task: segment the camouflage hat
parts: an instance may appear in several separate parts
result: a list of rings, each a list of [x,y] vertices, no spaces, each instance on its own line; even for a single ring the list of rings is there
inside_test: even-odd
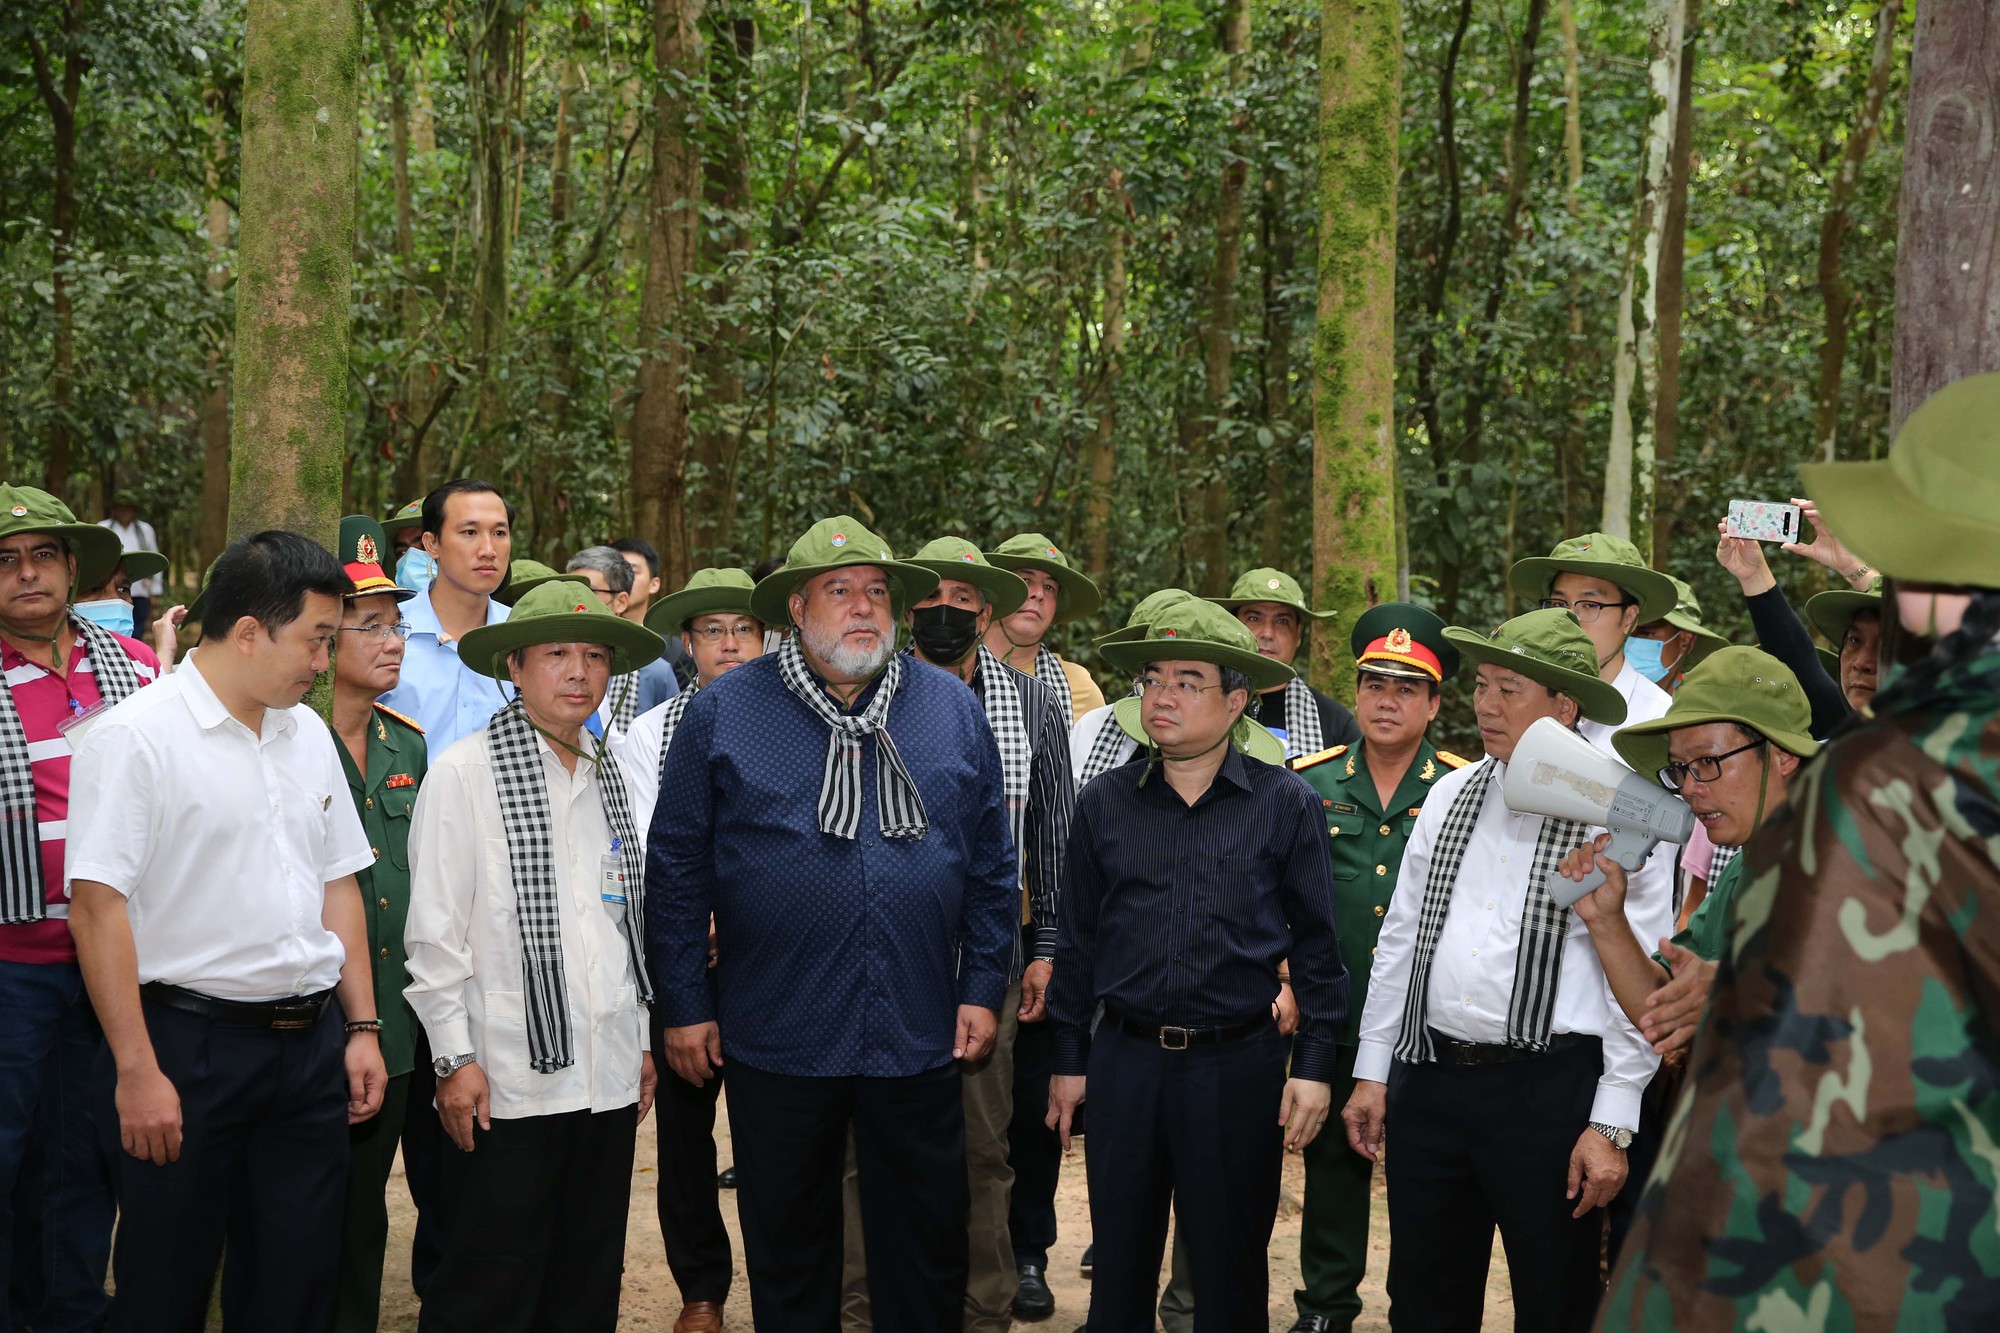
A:
[[[2000,587],[2000,371],[1964,377],[1932,394],[1904,423],[1884,460],[1807,464],[1800,469],[1805,488],[1817,504],[1824,524],[1862,560],[1890,577],[1919,583],[1982,588]]]
[[[1059,588],[1058,603],[1052,624],[1084,619],[1094,614],[1102,604],[1102,595],[1094,582],[1070,564],[1066,556],[1044,534],[1031,532],[1017,535],[1001,543],[997,549],[986,553],[989,560],[996,567],[1018,573],[1030,569],[1041,570],[1054,579]]]
[[[757,612],[750,610],[750,592],[758,582],[742,570],[711,567],[698,570],[688,577],[687,586],[658,600],[646,609],[646,628],[659,635],[677,634],[698,616],[722,616],[734,614],[757,620]]]
[[[1165,588],[1152,592],[1138,602],[1129,614],[1125,625],[1093,640],[1094,645],[1100,647],[1108,643],[1120,642],[1142,637],[1146,626],[1166,608],[1195,599],[1195,595],[1180,588]]]
[[[1678,666],[1683,674],[1721,648],[1729,646],[1729,640],[1701,622],[1702,611],[1698,598],[1689,585],[1679,578],[1668,575],[1678,594],[1675,608],[1660,618],[1676,629],[1693,634],[1694,641]]]
[[[1253,758],[1274,766],[1283,767],[1287,762],[1284,745],[1271,731],[1247,715],[1238,719],[1231,732],[1231,739],[1234,747]],[[1141,697],[1135,694],[1121,697],[1112,704],[1113,720],[1123,733],[1144,749],[1150,749],[1154,744],[1143,728],[1143,705]]]
[[[507,577],[492,595],[494,600],[508,606],[516,605],[525,594],[537,587],[555,580],[565,580],[588,587],[588,580],[579,573],[560,571],[540,561],[523,558],[510,561]]]
[[[75,558],[76,568],[72,588],[90,589],[101,585],[115,572],[125,552],[120,538],[107,527],[80,522],[66,504],[48,492],[30,487],[0,486],[0,538],[18,535],[47,535],[64,542]]]
[[[655,660],[665,651],[661,636],[610,611],[581,581],[559,578],[542,580],[518,597],[507,620],[470,629],[459,641],[459,657],[466,668],[502,681],[509,679],[505,658],[518,649],[548,643],[596,643],[613,649],[612,674],[624,674]]]
[[[380,525],[368,515],[344,516],[340,524],[336,554],[356,589],[348,597],[381,594],[391,595],[400,603],[416,596],[415,591],[398,586],[382,567],[382,560],[387,547],[387,540]]]
[[[1811,706],[1794,673],[1774,657],[1756,648],[1731,646],[1719,650],[1687,674],[1663,717],[1619,729],[1612,737],[1613,746],[1628,765],[1643,776],[1654,777],[1669,761],[1669,732],[1719,722],[1730,722],[1749,728],[1782,749],[1806,759],[1817,753],[1820,744],[1810,736]]]
[[[423,500],[419,498],[411,501],[396,510],[393,515],[381,524],[383,530],[391,539],[398,532],[421,525]]]
[[[1575,699],[1584,718],[1612,726],[1624,722],[1627,702],[1615,687],[1598,677],[1596,649],[1571,609],[1543,609],[1510,619],[1487,636],[1459,627],[1447,627],[1442,633],[1475,664],[1492,664],[1528,677]]]
[[[1108,665],[1136,676],[1151,663],[1161,661],[1200,661],[1236,670],[1248,678],[1254,691],[1273,689],[1291,681],[1295,674],[1289,666],[1259,654],[1255,638],[1234,616],[1202,598],[1167,607],[1147,625],[1143,636],[1103,645],[1099,652]]]
[[[750,602],[752,612],[765,626],[791,625],[789,602],[791,595],[811,579],[848,566],[871,566],[881,569],[889,581],[893,614],[899,619],[909,605],[928,596],[937,587],[937,574],[922,566],[894,559],[889,544],[849,515],[840,515],[818,521],[792,544],[785,565],[756,584]]]
[[[1808,599],[1804,608],[1804,617],[1808,625],[1830,645],[1837,658],[1849,627],[1856,616],[1865,612],[1881,612],[1884,603],[1879,580],[1867,591],[1837,589],[1821,592]]]
[[[1555,577],[1563,573],[1591,574],[1613,584],[1633,597],[1639,605],[1638,624],[1660,620],[1676,608],[1677,594],[1670,576],[1649,568],[1631,541],[1604,533],[1590,533],[1561,541],[1547,557],[1532,557],[1515,562],[1508,577],[1514,593],[1534,603],[1548,597]]]
[[[1315,611],[1306,606],[1304,590],[1297,580],[1283,571],[1269,567],[1260,567],[1248,571],[1237,579],[1227,597],[1211,599],[1218,605],[1232,611],[1253,603],[1268,602],[1291,608],[1305,618],[1319,620],[1332,619],[1336,613]]]
[[[1018,575],[995,566],[970,542],[958,537],[940,537],[928,543],[909,558],[909,563],[927,568],[942,580],[950,580],[969,584],[979,589],[991,603],[995,618],[1004,617],[1019,609],[1027,597],[1026,585]]]
[[[1408,603],[1386,603],[1370,608],[1357,618],[1349,638],[1358,670],[1386,676],[1429,680],[1438,684],[1456,674],[1461,663],[1459,652],[1444,635],[1445,623],[1430,610]]]

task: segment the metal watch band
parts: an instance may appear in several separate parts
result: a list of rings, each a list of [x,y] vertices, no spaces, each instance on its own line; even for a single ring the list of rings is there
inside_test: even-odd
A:
[[[1631,1130],[1618,1128],[1601,1122],[1589,1122],[1589,1128],[1597,1132],[1609,1141],[1615,1149],[1622,1151],[1628,1149],[1635,1135]]]

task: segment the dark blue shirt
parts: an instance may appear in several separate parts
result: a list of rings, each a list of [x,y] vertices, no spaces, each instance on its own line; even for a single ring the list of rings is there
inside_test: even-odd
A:
[[[960,1003],[999,1009],[1018,932],[1019,881],[1007,817],[998,749],[977,696],[944,671],[907,660],[885,724],[922,798],[929,829],[921,839],[884,839],[878,823],[875,737],[863,741],[864,802],[858,837],[850,841],[818,830],[818,805],[830,731],[825,722],[785,687],[771,655],[732,670],[693,696],[668,751],[647,849],[646,908],[649,959],[658,993],[657,1020],[672,1028],[717,1020],[726,1059],[785,1075],[902,1077],[950,1062]],[[718,952],[713,999],[707,981],[707,934],[714,911]],[[850,711],[864,711],[880,682],[865,689]]]
[[[1060,898],[1060,931],[1048,1005],[1056,1042],[1056,1073],[1085,1074],[1095,1005],[1139,1024],[1197,1028],[1233,1026],[1268,1014],[1278,992],[1278,965],[1286,959],[1302,1020],[1293,1047],[1292,1076],[1331,1082],[1339,1027],[1346,1014],[1347,976],[1339,954],[1333,911],[1333,888],[1319,796],[1287,769],[1248,759],[1232,747],[1207,791],[1190,807],[1157,767],[1142,759],[1112,770],[1087,784],[1077,799]]]

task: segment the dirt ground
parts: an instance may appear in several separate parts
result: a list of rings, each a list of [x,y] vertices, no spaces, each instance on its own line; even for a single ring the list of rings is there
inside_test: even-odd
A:
[[[655,1135],[651,1120],[641,1129],[635,1167],[619,1329],[665,1333],[680,1310],[680,1300],[664,1258],[655,1211]],[[1087,1316],[1089,1283],[1080,1277],[1078,1263],[1089,1232],[1082,1141],[1064,1165],[1058,1196],[1059,1240],[1051,1252],[1049,1280],[1059,1305],[1054,1317],[1037,1325],[1017,1322],[1016,1327],[1071,1333]],[[1270,1248],[1271,1327],[1283,1333],[1297,1317],[1292,1296],[1297,1287],[1303,1160],[1287,1155],[1279,1211]],[[409,1243],[414,1220],[399,1162],[389,1185],[391,1231],[380,1328],[387,1333],[415,1333],[418,1304],[409,1287]],[[1371,1228],[1369,1269],[1361,1290],[1365,1309],[1355,1328],[1358,1333],[1384,1333],[1388,1328],[1383,1284],[1387,1260],[1387,1217],[1380,1171],[1375,1176],[1374,1222]],[[725,1315],[728,1333],[748,1333],[752,1328],[734,1194],[723,1192],[723,1209],[734,1243],[737,1277]],[[1485,1327],[1493,1333],[1507,1333],[1514,1327],[1503,1258],[1496,1247],[1488,1290]],[[726,1112],[718,1117],[717,1133],[720,1161],[731,1161]]]

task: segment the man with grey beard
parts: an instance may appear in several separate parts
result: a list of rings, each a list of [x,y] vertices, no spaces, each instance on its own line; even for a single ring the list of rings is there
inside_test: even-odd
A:
[[[847,1137],[854,1139],[875,1325],[918,1333],[960,1328],[967,1280],[968,1189],[958,1060],[976,1061],[991,1051],[1014,950],[1019,885],[999,751],[978,698],[947,673],[894,654],[895,626],[906,609],[938,586],[935,572],[891,558],[887,544],[849,516],[818,522],[752,593],[751,608],[762,623],[796,628],[776,652],[740,666],[695,696],[669,749],[646,851],[647,938],[663,1047],[674,1075],[700,1085],[727,1061],[731,1126],[753,1320],[759,1328],[835,1328],[843,1258],[841,1182]],[[711,913],[719,962],[707,980]]]

